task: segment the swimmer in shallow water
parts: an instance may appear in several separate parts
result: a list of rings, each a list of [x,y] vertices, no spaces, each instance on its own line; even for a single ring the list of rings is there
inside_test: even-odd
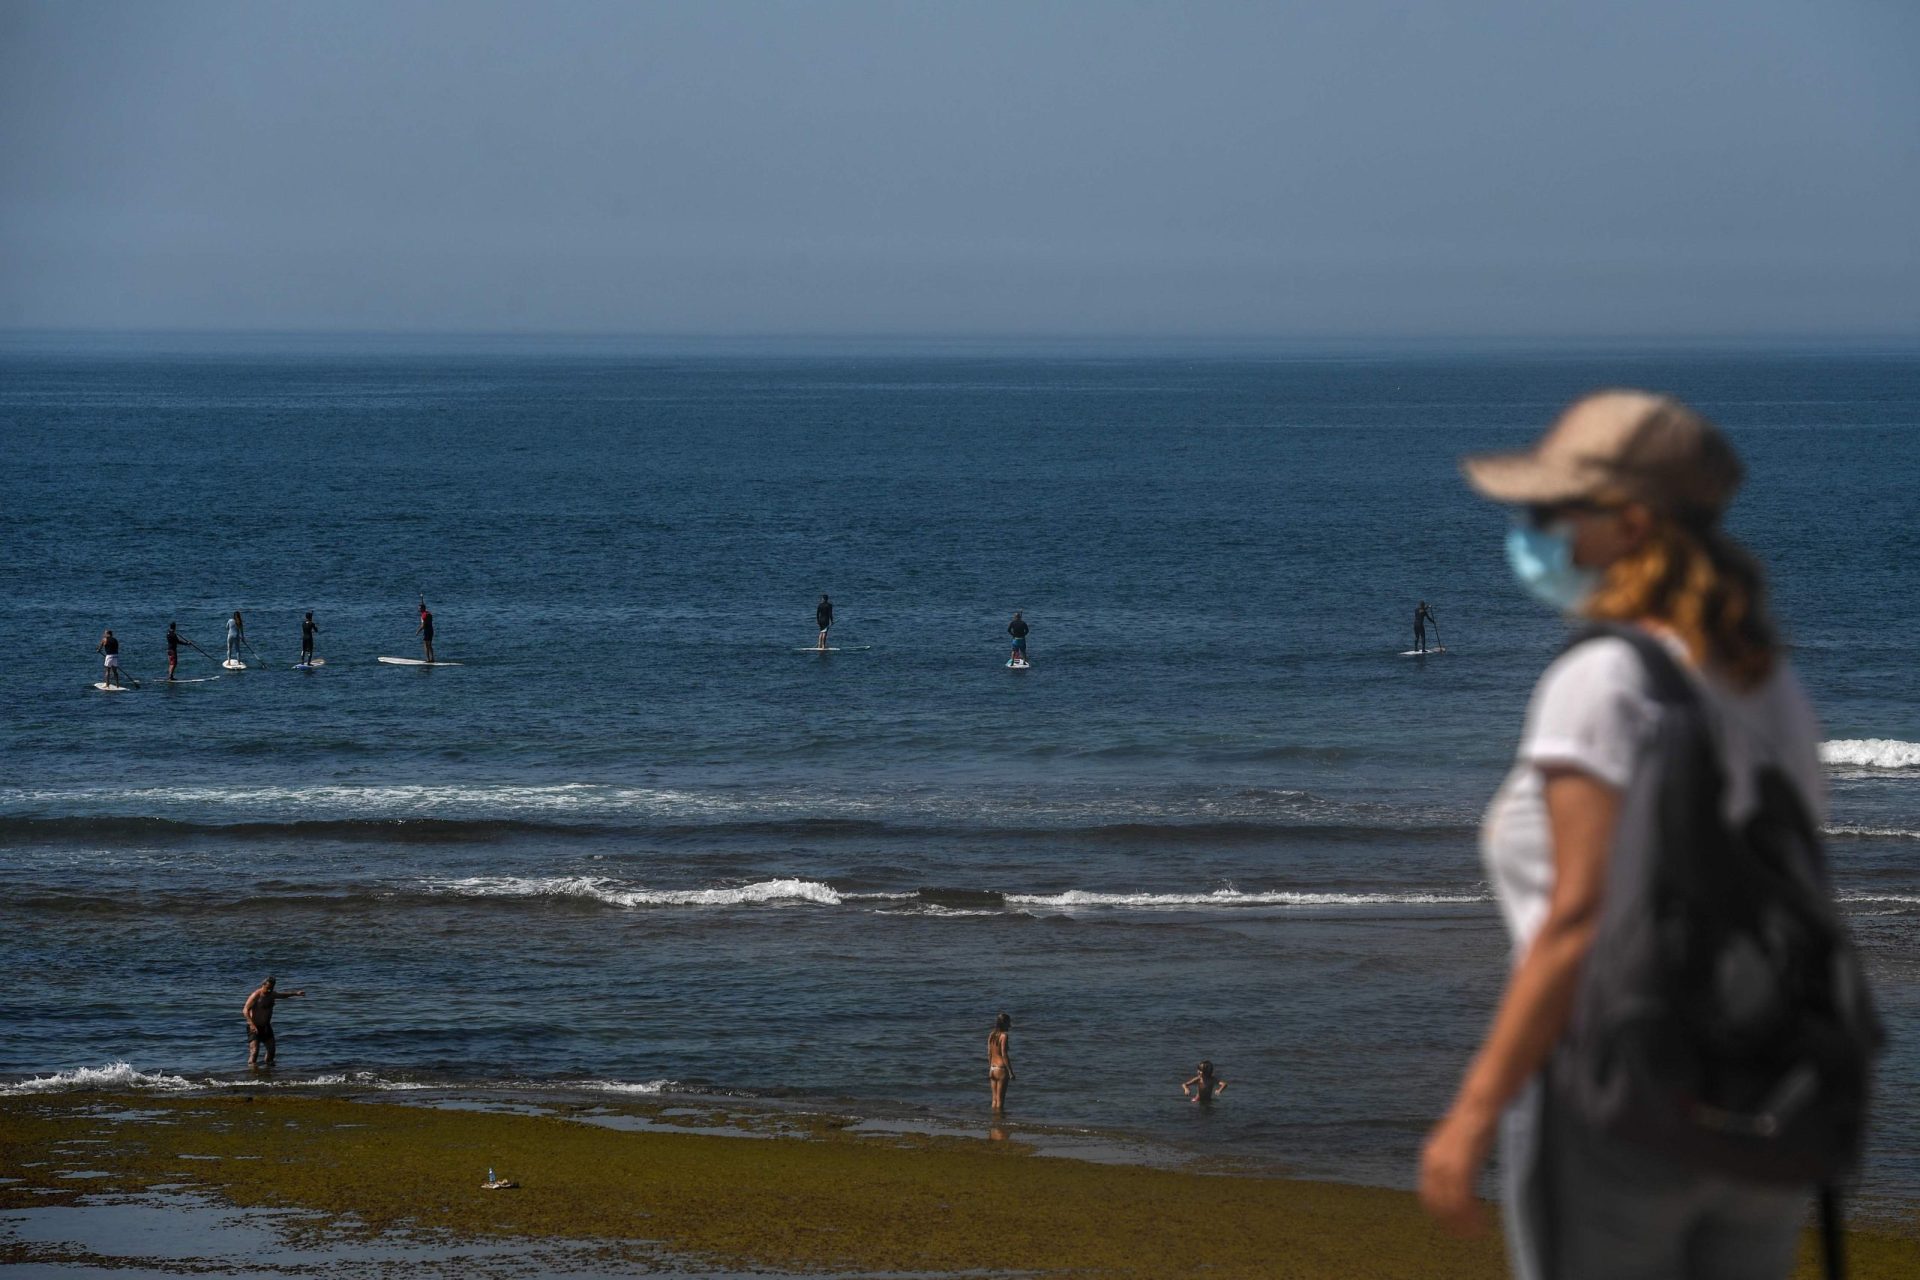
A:
[[[989,1073],[992,1109],[996,1112],[1003,1110],[1007,1086],[1014,1077],[1010,1059],[1009,1036],[1011,1021],[1009,1014],[1002,1012],[997,1017],[988,1038]]]
[[[1181,1087],[1184,1095],[1191,1101],[1197,1103],[1209,1103],[1228,1086],[1226,1082],[1214,1074],[1214,1066],[1210,1060],[1202,1060],[1197,1066],[1195,1075],[1184,1082]]]

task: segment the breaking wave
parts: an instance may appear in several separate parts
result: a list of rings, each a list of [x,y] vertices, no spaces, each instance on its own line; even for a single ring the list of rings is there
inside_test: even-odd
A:
[[[1920,769],[1920,743],[1881,738],[1834,740],[1820,744],[1820,758],[1826,765],[1860,768],[1895,770]]]

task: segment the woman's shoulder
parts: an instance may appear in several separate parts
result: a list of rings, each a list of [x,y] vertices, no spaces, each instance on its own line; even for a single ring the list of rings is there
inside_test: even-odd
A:
[[[1536,697],[1556,691],[1591,691],[1622,688],[1642,692],[1648,688],[1644,662],[1633,645],[1619,636],[1599,635],[1573,642],[1550,662],[1536,683]]]

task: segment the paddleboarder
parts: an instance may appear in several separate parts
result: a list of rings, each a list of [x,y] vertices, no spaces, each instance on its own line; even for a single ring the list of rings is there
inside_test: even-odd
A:
[[[112,630],[107,628],[95,650],[103,656],[104,672],[103,683],[112,687],[121,687],[119,656],[120,645]]]
[[[1010,660],[1023,662],[1027,661],[1027,636],[1029,632],[1029,626],[1023,618],[1021,611],[1016,610],[1007,629],[1008,634],[1013,637],[1012,651]]]
[[[166,643],[168,662],[168,682],[174,681],[177,667],[179,646],[183,643],[198,650],[199,646],[190,640],[180,635],[177,629],[177,620],[169,623],[166,637]]]
[[[817,647],[823,649],[827,647],[828,633],[834,619],[834,610],[828,594],[823,594],[816,608],[816,622],[818,629]]]
[[[301,624],[300,663],[303,667],[313,662],[314,638],[318,630],[313,613],[307,611]]]
[[[419,601],[419,620],[416,631],[422,643],[426,661],[431,664],[436,661],[433,647],[434,631],[433,615],[427,608],[422,594]]]
[[[238,662],[243,661],[241,649],[247,643],[244,630],[244,622],[240,611],[235,610],[228,621],[226,631],[226,656],[229,661]]]
[[[1425,625],[1428,621],[1434,622],[1437,641],[1438,635],[1437,618],[1432,612],[1426,601],[1420,601],[1413,619],[1416,652],[1423,653],[1427,652]]]

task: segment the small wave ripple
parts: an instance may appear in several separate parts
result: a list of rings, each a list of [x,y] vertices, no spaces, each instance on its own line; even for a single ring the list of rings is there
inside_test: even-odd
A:
[[[770,879],[740,886],[699,889],[651,889],[621,886],[618,882],[602,877],[538,877],[492,876],[428,882],[428,887],[464,896],[585,898],[620,907],[661,906],[721,907],[795,902],[831,906],[841,905],[846,898],[824,882],[795,878]]]

